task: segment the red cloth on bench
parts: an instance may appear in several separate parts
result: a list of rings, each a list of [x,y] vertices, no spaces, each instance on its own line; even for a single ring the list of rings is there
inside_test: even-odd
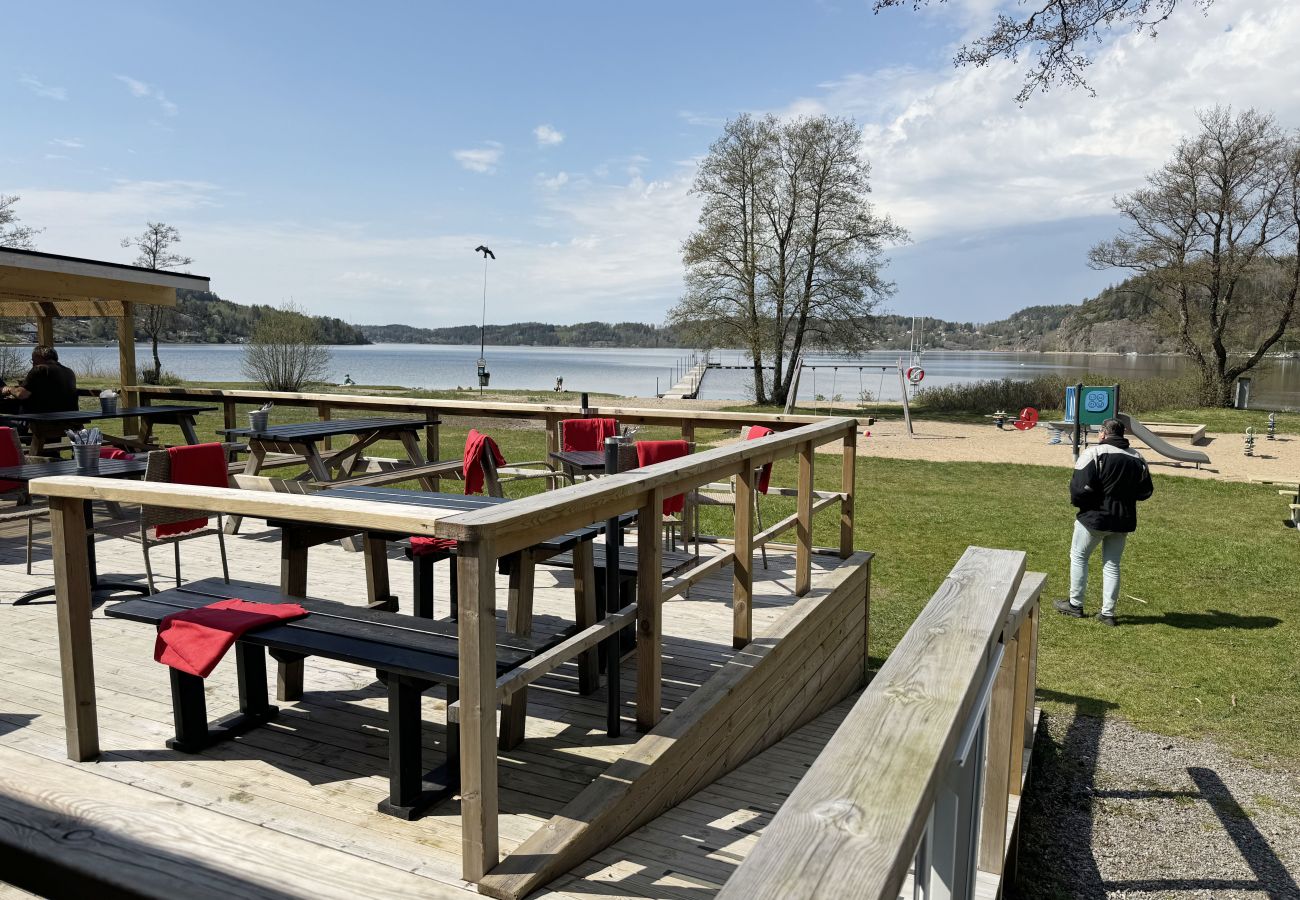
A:
[[[766,494],[769,490],[770,480],[773,464],[769,463],[758,469],[758,475],[757,488],[760,493]],[[750,426],[744,440],[754,440],[774,434],[774,430],[762,425]]]
[[[589,418],[585,419],[567,419],[562,421],[563,441],[562,451],[600,451],[604,449],[604,442],[607,437],[617,437],[619,429],[617,420],[613,418]]]
[[[689,452],[689,443],[683,440],[667,440],[665,441],[641,441],[636,444],[639,467],[686,456]],[[685,494],[680,494],[664,499],[662,509],[664,515],[675,515],[684,509]]]
[[[130,460],[135,459],[133,455],[117,447],[109,446],[102,446],[99,452],[100,459],[119,460]]]
[[[171,483],[201,486],[228,487],[228,472],[224,448],[220,443],[211,443],[173,447],[168,449]],[[209,516],[179,522],[155,526],[155,536],[161,538],[183,534],[203,528],[209,523]]]
[[[490,453],[497,467],[505,465],[505,459],[494,440],[472,428],[466,439],[462,468],[466,495],[478,494],[482,491],[485,479],[482,462],[485,450]],[[412,556],[422,556],[456,551],[457,540],[422,536],[411,536],[410,543]]]
[[[195,609],[178,612],[167,616],[159,622],[154,654],[154,660],[179,670],[203,678],[208,676],[227,651],[239,637],[255,629],[305,616],[307,612],[301,605],[292,603],[276,604],[256,603],[232,598]]]
[[[17,443],[17,437],[12,428],[8,427],[0,427],[0,467],[19,466],[23,464],[22,456]],[[23,489],[25,485],[21,482],[7,480],[0,480],[0,492],[4,492]]]

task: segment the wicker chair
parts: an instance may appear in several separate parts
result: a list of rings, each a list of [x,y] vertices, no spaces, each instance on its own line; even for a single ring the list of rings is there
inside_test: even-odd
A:
[[[230,583],[229,570],[223,530],[223,517],[220,513],[216,514],[216,526],[212,526],[210,517],[207,525],[189,532],[159,538],[156,533],[158,526],[171,524],[208,517],[206,511],[143,506],[140,510],[140,525],[138,534],[129,536],[141,542],[148,585],[151,593],[157,593],[150,558],[150,548],[167,543],[173,545],[176,585],[181,585],[181,575],[179,542],[215,533],[218,540],[224,582]],[[172,483],[170,454],[165,450],[149,452],[144,481]]]

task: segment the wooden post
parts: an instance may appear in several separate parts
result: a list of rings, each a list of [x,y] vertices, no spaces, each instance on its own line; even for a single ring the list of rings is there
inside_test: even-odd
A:
[[[66,744],[69,758],[78,762],[93,760],[99,755],[96,700],[91,631],[92,592],[88,552],[85,499],[52,497],[49,501],[56,586],[56,607]]]
[[[320,421],[327,422],[331,420],[331,409],[328,403],[324,402],[316,404]],[[328,451],[333,449],[333,441],[332,437],[326,437],[323,441],[324,448]]]
[[[811,587],[812,527],[813,521],[812,508],[814,500],[813,491],[813,476],[814,448],[811,442],[799,446],[799,466],[797,507],[795,592],[798,597],[807,594]]]
[[[37,334],[37,344],[43,346],[54,346],[53,314],[44,314],[38,316],[36,320]],[[43,308],[47,305],[42,304]]]
[[[118,318],[119,377],[123,390],[120,400],[123,407],[129,408],[140,405],[138,392],[127,390],[128,386],[135,386],[139,380],[135,351],[135,331],[134,304],[130,302],[122,302],[122,316]],[[134,418],[122,422],[123,433],[128,435],[138,433],[138,423]]]
[[[844,437],[842,447],[843,457],[842,461],[841,490],[845,497],[841,503],[840,530],[840,557],[845,560],[853,553],[854,543],[855,509],[857,428],[856,424]]]
[[[1030,615],[1026,614],[1017,632],[1015,643],[1017,649],[1015,690],[1013,702],[1013,728],[1009,766],[1009,794],[1020,795],[1022,790],[1021,778],[1025,751],[1026,723],[1032,720],[1033,705],[1029,695],[1030,641],[1032,626]]]
[[[752,640],[752,600],[754,500],[754,468],[745,460],[736,479],[733,578],[733,647],[740,650]]]
[[[1030,623],[1028,634],[1029,651],[1025,714],[1024,746],[1027,750],[1031,748],[1034,740],[1034,721],[1036,697],[1036,666],[1037,662],[1040,606],[1036,603],[1027,615]]]
[[[690,541],[694,538],[694,522],[696,513],[694,507],[694,492],[687,490],[684,508],[681,514],[682,520],[681,531],[684,551],[688,549]],[[687,442],[690,453],[695,451],[695,424],[693,420],[684,420],[681,425],[682,439]]]
[[[1011,744],[1015,730],[1013,722],[1018,653],[1017,640],[1008,636],[990,700],[988,714],[987,751],[978,863],[979,870],[1000,876],[1005,864],[1008,806],[1011,782],[1010,761],[1012,757]],[[1014,781],[1019,782],[1018,770]]]
[[[651,730],[658,722],[661,714],[662,674],[662,611],[661,588],[662,548],[660,536],[663,490],[650,490],[638,516],[637,657],[637,729],[643,732]]]
[[[477,882],[499,862],[498,833],[498,797],[496,759],[496,675],[495,554],[492,541],[461,541],[458,546],[459,633],[461,810],[462,824],[462,876],[466,881]]]

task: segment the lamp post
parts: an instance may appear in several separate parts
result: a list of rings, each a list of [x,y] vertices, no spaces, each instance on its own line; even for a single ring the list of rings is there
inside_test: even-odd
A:
[[[490,380],[490,374],[486,368],[485,351],[486,290],[487,286],[487,263],[489,258],[495,259],[494,253],[485,245],[480,245],[475,248],[475,252],[482,252],[484,264],[480,356],[477,362],[477,377],[481,397]]]

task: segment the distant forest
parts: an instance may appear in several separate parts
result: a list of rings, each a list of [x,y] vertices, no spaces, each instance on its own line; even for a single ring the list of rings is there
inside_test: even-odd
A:
[[[215,293],[180,289],[178,293],[178,304],[170,325],[159,338],[166,343],[243,343],[249,338],[258,319],[274,307],[266,305],[246,305],[223,299]],[[63,343],[92,343],[117,341],[116,320],[109,318],[68,318],[55,320],[56,340]],[[323,342],[329,344],[357,345],[371,343],[358,328],[334,317],[313,316]],[[144,335],[137,330],[137,338]]]
[[[485,335],[487,344],[501,346],[639,347],[684,347],[689,345],[674,328],[635,322],[610,323],[590,322],[567,325],[555,325],[536,322],[525,322],[506,325],[487,325]],[[480,343],[480,326],[472,325],[437,328],[422,328],[401,324],[358,326],[361,333],[374,343],[421,343],[459,345]]]

